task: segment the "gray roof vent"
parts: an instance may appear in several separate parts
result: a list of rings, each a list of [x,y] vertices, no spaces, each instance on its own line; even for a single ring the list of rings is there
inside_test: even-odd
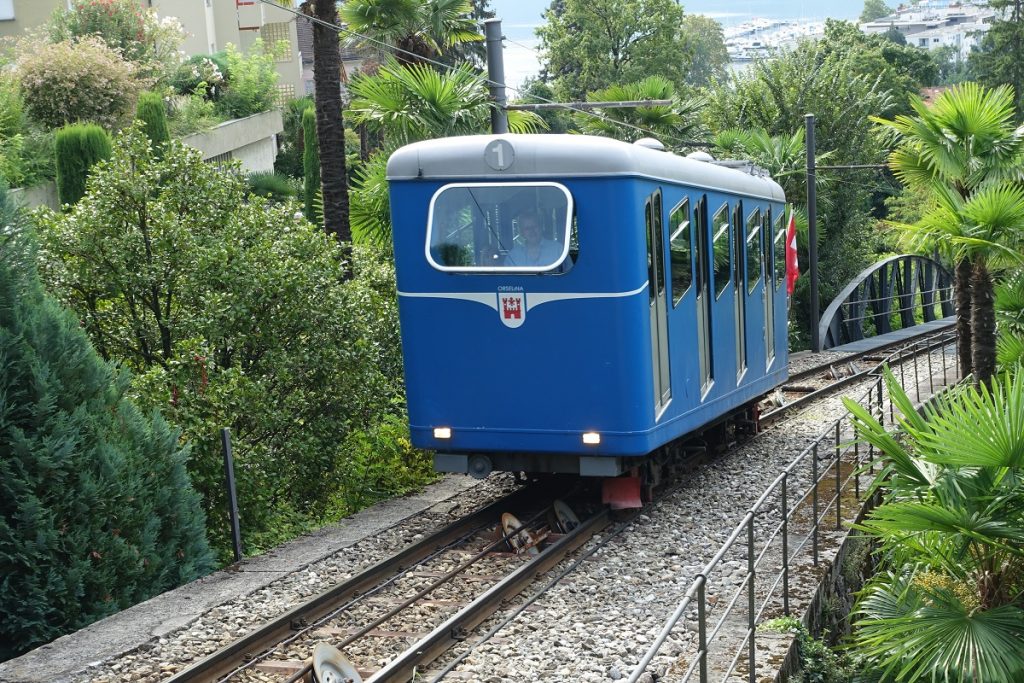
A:
[[[649,137],[645,137],[635,141],[633,144],[650,149],[658,151],[665,151],[665,145],[656,139]]]
[[[696,161],[709,162],[715,162],[714,157],[710,154],[706,152],[702,151],[696,151],[688,154],[686,158],[691,159]]]

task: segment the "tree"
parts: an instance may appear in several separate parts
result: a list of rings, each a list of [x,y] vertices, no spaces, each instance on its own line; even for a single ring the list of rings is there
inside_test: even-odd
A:
[[[383,53],[381,43],[398,48],[397,59],[404,64],[417,63],[422,58],[436,59],[450,49],[460,45],[482,41],[474,11],[486,12],[486,2],[479,8],[468,0],[351,0],[343,5],[340,16],[355,33],[367,36],[374,41],[356,40],[362,47]]]
[[[355,277],[344,282],[340,269],[341,251],[336,241],[298,215],[296,203],[274,203],[248,194],[237,165],[221,168],[203,162],[198,151],[171,140],[158,160],[141,132],[135,127],[118,137],[112,159],[92,172],[88,193],[69,213],[41,212],[35,215],[41,239],[45,280],[53,292],[75,311],[100,354],[138,373],[132,387],[144,405],[162,409],[184,432],[193,447],[188,465],[210,520],[210,537],[223,554],[230,548],[218,430],[230,426],[235,449],[237,482],[247,551],[258,551],[323,518],[349,483],[344,442],[356,431],[373,427],[384,415],[400,413],[401,371],[393,279],[393,271],[355,259]],[[368,282],[359,275],[367,269],[381,273]]]
[[[883,0],[865,0],[863,9],[858,21],[862,23],[872,22],[890,15],[893,13],[893,9],[886,5]]]
[[[898,178],[907,186],[927,188],[937,203],[936,209],[916,226],[897,226],[930,239],[941,235],[941,243],[952,249],[956,259],[955,282],[957,305],[958,351],[962,374],[974,372],[976,381],[986,382],[993,375],[995,363],[994,319],[991,306],[992,284],[987,267],[988,259],[1003,252],[992,240],[1005,239],[1013,234],[1012,199],[1002,191],[1017,179],[1024,154],[1024,130],[1014,127],[1013,90],[1005,85],[991,91],[975,83],[966,83],[944,91],[930,107],[917,97],[910,100],[915,116],[900,115],[891,121],[876,117],[872,120],[894,132],[899,144],[888,159]],[[983,202],[991,203],[986,212],[978,205]],[[973,291],[975,283],[982,289]]]
[[[76,203],[85,193],[87,179],[91,168],[99,161],[110,158],[112,151],[110,139],[104,129],[94,124],[76,124],[67,126],[58,131],[55,138],[56,182],[60,204],[69,205]]]
[[[878,449],[880,472],[871,487],[884,493],[884,503],[873,509],[860,527],[880,542],[880,568],[858,597],[853,647],[883,671],[883,680],[914,681],[1017,681],[1024,675],[1024,592],[1024,496],[1020,484],[1024,466],[1024,375],[998,377],[990,390],[983,386],[944,394],[918,411],[887,369],[886,383],[899,415],[902,437],[896,440],[867,410],[844,398],[855,420],[858,436]]]
[[[996,17],[985,33],[980,46],[969,54],[969,64],[971,72],[979,82],[991,88],[1006,84],[1011,86],[1015,94],[1014,105],[1018,121],[1024,116],[1024,0],[990,0],[987,5],[995,11]]]
[[[4,189],[0,194],[0,319],[0,469],[0,613],[0,662],[210,571],[212,563],[199,502],[184,468],[189,448],[181,444],[178,432],[157,414],[144,414],[128,400],[128,376],[98,357],[76,318],[45,295],[36,273],[32,245]]]
[[[320,171],[323,205],[323,221],[325,230],[342,243],[350,243],[352,238],[349,222],[348,174],[345,153],[344,125],[341,95],[341,73],[342,67],[336,27],[339,19],[335,0],[307,0],[301,5],[302,11],[318,20],[313,25],[314,77],[317,140],[320,154]],[[351,274],[346,264],[345,272]]]
[[[352,81],[349,88],[354,97],[350,110],[352,120],[383,136],[384,144],[360,170],[354,186],[353,231],[358,241],[390,248],[391,230],[386,175],[386,163],[390,152],[405,144],[431,138],[482,133],[488,129],[492,103],[484,76],[468,63],[446,72],[438,71],[425,64],[404,65],[391,58],[374,74],[359,74]],[[534,132],[545,125],[543,119],[530,112],[509,111],[509,131],[523,133]]]
[[[703,129],[700,115],[705,102],[702,97],[694,96],[683,98],[678,97],[672,84],[666,79],[656,76],[651,76],[639,82],[607,88],[588,94],[588,101],[599,102],[654,100],[671,100],[673,104],[666,106],[603,109],[603,117],[589,114],[575,114],[574,118],[581,131],[588,134],[605,136],[630,142],[653,135],[659,139],[667,148],[679,151],[687,148],[687,142],[702,137]]]
[[[862,164],[883,158],[868,117],[880,111],[894,112],[896,97],[885,86],[878,73],[864,74],[858,51],[838,49],[827,40],[803,42],[793,50],[780,52],[775,59],[758,61],[742,73],[734,74],[731,80],[711,88],[705,117],[713,131],[763,129],[769,138],[790,139],[804,126],[804,116],[809,112],[815,113],[818,155],[831,154],[829,164]],[[833,174],[818,175],[818,248],[821,298],[826,302],[871,261],[873,227],[871,186],[862,182],[836,182]],[[799,279],[794,295],[793,341],[797,348],[808,340],[811,321],[807,278]],[[779,179],[787,183],[787,199],[799,205],[806,202],[804,186],[793,177],[783,176]],[[810,262],[803,253],[799,262]]]
[[[726,79],[728,66],[730,59],[724,41],[724,36],[721,24],[712,18],[697,14],[690,14],[682,17],[681,36],[684,52],[688,59],[689,66],[685,79],[687,84],[700,87],[707,86],[713,81],[720,81]]]
[[[661,76],[678,88],[684,84],[687,70],[685,46],[680,35],[683,14],[681,6],[672,0],[566,0],[551,6],[545,13],[546,23],[536,30],[541,42],[543,72],[561,98],[583,100],[587,93],[614,85],[639,81],[648,76]]]

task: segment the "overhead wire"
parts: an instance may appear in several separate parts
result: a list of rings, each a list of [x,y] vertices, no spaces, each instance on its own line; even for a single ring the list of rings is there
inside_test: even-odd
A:
[[[280,4],[274,0],[259,0],[260,3],[282,10],[342,34],[359,39],[378,46],[384,50],[388,50],[414,58],[418,61],[430,64],[449,72],[456,71],[452,65],[415,53],[333,23]],[[557,105],[565,110],[599,119],[612,124],[656,137],[666,138],[683,146],[691,146],[694,142],[662,133],[585,109],[575,108],[531,93],[528,96],[547,104]],[[519,88],[498,82],[486,77],[482,80],[489,85],[508,89],[521,96],[526,94]],[[535,52],[532,48],[521,45],[504,37],[502,39]]]

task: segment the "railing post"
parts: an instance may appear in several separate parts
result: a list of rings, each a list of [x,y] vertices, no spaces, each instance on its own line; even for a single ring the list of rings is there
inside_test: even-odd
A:
[[[789,564],[788,541],[788,519],[789,515],[788,504],[788,472],[784,472],[781,484],[782,539],[783,570],[783,602],[784,614],[788,616],[790,614],[789,605]]]
[[[920,391],[921,383],[919,377],[919,373],[918,369],[920,352],[919,349],[920,344],[915,344],[913,357],[914,365],[914,374],[915,386],[917,401],[920,402],[921,398]]]
[[[836,494],[836,530],[838,531],[842,529],[841,506],[841,491],[842,487],[841,476],[841,419],[836,421],[835,426],[835,472]]]
[[[748,618],[749,640],[748,652],[749,662],[749,683],[756,683],[756,659],[755,636],[756,632],[755,615],[755,567],[754,538],[754,514],[753,509],[749,514],[747,527],[748,563]]]
[[[933,377],[932,358],[932,353],[930,348],[927,352],[928,366],[929,388],[931,394],[935,394],[935,390]]]
[[[233,457],[230,433],[229,428],[222,428],[221,433],[225,472],[225,480],[228,497],[234,556],[235,562],[239,562],[243,555],[239,522],[239,516],[233,462]]]
[[[706,598],[705,591],[706,577],[698,577],[699,582],[697,595],[698,611],[698,639],[699,675],[701,683],[707,683],[708,679],[707,662],[706,617]]]
[[[813,565],[818,566],[818,464],[818,443],[813,444],[812,457],[812,551]]]
[[[860,460],[859,453],[859,440],[854,440],[854,458],[855,460],[853,478],[854,476],[855,496],[858,502],[860,502],[860,485],[859,476],[860,478],[859,469]]]

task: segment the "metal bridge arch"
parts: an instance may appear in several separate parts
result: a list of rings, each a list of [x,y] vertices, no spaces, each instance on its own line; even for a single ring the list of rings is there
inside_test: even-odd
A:
[[[823,350],[880,334],[953,315],[954,311],[952,276],[946,268],[932,258],[915,255],[899,255],[878,262],[863,271],[850,282],[830,304],[821,317],[818,330]],[[936,306],[942,312],[936,316]]]

